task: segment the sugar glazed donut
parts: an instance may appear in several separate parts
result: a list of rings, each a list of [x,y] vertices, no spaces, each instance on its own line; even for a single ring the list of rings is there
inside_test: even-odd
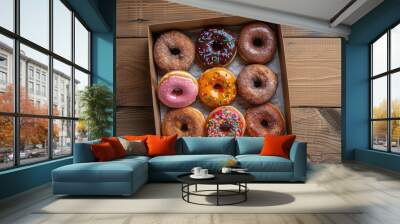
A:
[[[202,103],[211,108],[215,108],[219,106],[223,106],[228,105],[235,99],[237,92],[235,83],[236,79],[234,75],[230,70],[219,67],[209,69],[202,73],[202,74],[198,80],[199,86],[199,98]]]
[[[215,109],[210,113],[207,119],[206,124],[206,128],[207,136],[212,137],[235,136],[243,136],[245,131],[246,125],[245,119],[241,113],[235,108],[231,106],[223,106]]]
[[[246,25],[242,27],[239,37],[238,50],[240,55],[246,63],[251,64],[255,63],[258,64],[264,64],[272,60],[275,54],[276,50],[277,43],[275,33],[267,24],[260,22],[254,22]]]
[[[162,131],[163,135],[173,135],[177,134],[179,136],[203,136],[205,133],[205,125],[206,121],[202,113],[198,110],[192,107],[184,107],[186,108],[174,109],[169,111],[165,114],[162,125]]]
[[[238,92],[240,96],[241,96],[251,104],[262,104],[269,101],[275,94],[277,87],[278,83],[277,78],[274,72],[265,65],[257,64],[253,64],[247,66],[242,69],[237,79]]]
[[[168,31],[170,32],[163,33],[156,41],[154,45],[154,53],[153,51],[154,60],[158,67],[165,72],[168,72],[174,70],[189,70],[194,61],[195,55],[195,48],[194,44],[189,37],[182,33],[178,31]]]
[[[199,62],[201,67],[205,68],[205,69],[218,66],[223,67],[229,65],[234,58],[236,54],[237,50],[237,42],[236,38],[233,33],[229,29],[212,27],[202,30],[196,41],[196,57]]]
[[[284,119],[281,113],[277,107],[269,103],[268,103],[247,109],[245,116],[245,118],[247,125],[247,131],[250,136],[264,136],[267,134],[281,135],[284,134],[285,128],[285,124]]]
[[[198,92],[198,86],[197,81],[190,73],[183,71],[173,71],[166,74],[160,79],[158,89],[158,97],[161,102],[168,107],[173,108],[180,108],[188,106],[192,104],[196,99]]]

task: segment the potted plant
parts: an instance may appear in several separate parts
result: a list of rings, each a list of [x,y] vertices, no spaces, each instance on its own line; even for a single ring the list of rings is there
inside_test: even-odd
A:
[[[80,94],[80,98],[79,105],[82,110],[81,119],[84,120],[78,124],[84,124],[87,128],[87,132],[89,140],[97,139],[102,137],[106,137],[110,135],[108,130],[112,124],[112,119],[113,95],[109,88],[104,85],[100,84],[96,84],[85,88]]]

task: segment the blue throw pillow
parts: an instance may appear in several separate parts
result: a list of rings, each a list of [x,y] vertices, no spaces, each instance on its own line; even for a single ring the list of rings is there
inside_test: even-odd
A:
[[[236,140],[236,153],[237,155],[250,154],[259,154],[263,146],[264,141],[264,137],[237,137]]]

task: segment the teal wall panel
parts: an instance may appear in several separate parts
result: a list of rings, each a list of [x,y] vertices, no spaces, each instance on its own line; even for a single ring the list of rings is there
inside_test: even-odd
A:
[[[0,199],[11,196],[18,193],[29,190],[30,189],[42,185],[51,181],[51,171],[56,168],[62,166],[67,165],[72,163],[72,157],[57,160],[49,161],[43,163],[31,165],[10,170],[0,172]]]
[[[352,26],[352,30],[348,40],[345,44],[345,76],[344,81],[345,89],[344,106],[343,104],[344,116],[343,129],[345,133],[343,141],[344,141],[342,155],[344,160],[358,160],[389,169],[396,170],[400,165],[399,157],[394,155],[382,155],[374,151],[368,150],[370,138],[369,109],[370,102],[369,93],[369,43],[390,27],[400,21],[400,0],[386,0]],[[393,160],[398,160],[397,165],[394,166]],[[393,156],[388,160],[389,156]]]

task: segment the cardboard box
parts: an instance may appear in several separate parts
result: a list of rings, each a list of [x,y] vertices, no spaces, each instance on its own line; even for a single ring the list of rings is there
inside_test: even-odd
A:
[[[212,26],[237,27],[251,22],[255,22],[255,20],[248,19],[240,17],[222,17],[218,18],[193,20],[178,22],[158,24],[153,24],[148,27],[148,47],[149,53],[150,75],[154,116],[156,135],[162,135],[161,131],[162,117],[166,107],[160,103],[157,96],[158,79],[164,74],[159,71],[154,62],[153,55],[153,46],[156,39],[161,33],[172,30],[179,30],[185,32],[189,32]],[[281,29],[280,25],[270,23],[271,28],[275,29],[277,37],[277,52],[276,59],[278,70],[280,77],[280,81],[278,85],[282,92],[280,96],[282,100],[281,111],[286,123],[286,133],[291,134],[291,128],[290,107],[288,85],[286,70],[284,53]],[[241,57],[237,53],[236,58]],[[270,67],[270,63],[266,64]]]

